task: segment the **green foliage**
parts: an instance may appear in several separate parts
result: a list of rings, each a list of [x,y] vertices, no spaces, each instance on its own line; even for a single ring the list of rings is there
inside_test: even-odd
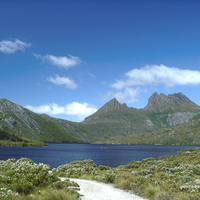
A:
[[[125,166],[126,169],[136,169],[140,167],[142,163],[138,161],[133,161],[135,160],[132,161]]]
[[[76,138],[68,134],[64,131],[59,128],[56,124],[50,121],[41,120],[37,120],[37,122],[41,128],[41,129],[45,131],[45,134],[43,134],[39,137],[42,138],[39,140],[46,142],[50,142],[71,143],[82,142],[82,140]]]
[[[13,183],[11,187],[12,189],[21,194],[28,194],[32,191],[34,187],[33,183],[26,180],[20,179],[18,181]]]
[[[103,175],[103,180],[107,183],[112,183],[116,180],[115,179],[117,176],[115,172],[111,170],[107,170]]]
[[[101,165],[99,165],[98,169],[103,170],[109,170],[111,168],[109,166]]]
[[[8,140],[0,140],[0,145],[5,146],[14,146],[29,147],[38,147],[47,146],[47,144],[42,142],[36,141],[28,141],[16,142]]]
[[[14,159],[10,159],[6,161],[1,161],[0,164],[0,170],[5,171],[3,177],[4,175],[4,179],[0,181],[9,184],[12,189],[13,190],[18,192],[19,193],[27,194],[31,192],[35,186],[39,186],[48,184],[49,182],[47,181],[51,180],[53,180],[48,177],[50,176],[48,172],[50,168],[48,165],[45,165],[41,163],[39,164],[34,163],[32,160],[26,158],[22,158],[16,161]]]
[[[73,200],[78,199],[78,193],[74,191],[68,189],[69,186],[74,186],[78,187],[78,184],[68,181],[70,180],[61,181],[54,172],[49,172],[50,166],[42,163],[36,164],[31,160],[26,158],[22,158],[18,160],[13,159],[9,159],[5,161],[0,161],[0,198],[11,199],[29,199],[29,194],[34,193],[31,199],[66,199]],[[53,188],[54,194],[47,188]],[[44,196],[44,194],[48,196],[48,198]],[[55,190],[62,190],[59,192]],[[51,194],[51,196],[48,195]]]
[[[91,175],[95,175],[97,172],[96,173],[97,168],[96,164],[90,159],[82,161],[74,161],[70,163],[63,165],[59,166],[58,168],[54,168],[52,171],[60,174],[61,173],[65,173],[67,178],[68,177],[78,178],[84,175],[85,174]]]

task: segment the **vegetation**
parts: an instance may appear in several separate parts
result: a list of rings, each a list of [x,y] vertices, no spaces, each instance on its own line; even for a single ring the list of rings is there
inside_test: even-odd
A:
[[[30,146],[40,147],[43,146],[47,146],[47,144],[42,142],[37,141],[25,140],[21,138],[2,131],[0,131],[0,145],[5,146],[21,146],[25,147]]]
[[[167,156],[163,156],[156,159],[154,158],[148,158],[143,160],[142,162],[134,161],[126,165],[123,165],[116,168],[112,168],[107,166],[100,165],[98,168],[91,160],[80,161],[76,161],[65,165],[60,166],[52,171],[60,176],[73,177],[80,178],[91,179],[107,183],[113,183],[115,187],[127,190],[131,190],[136,194],[143,197],[154,200],[176,200],[174,199],[182,200],[186,199],[191,200],[196,200],[200,199],[200,148],[195,149],[188,149],[179,151],[178,155]]]
[[[196,119],[190,122],[176,125],[176,126],[159,129],[159,130],[151,132],[139,134],[134,134],[127,136],[120,136],[112,137],[106,140],[97,142],[95,143],[104,144],[153,144],[174,145],[200,145],[200,137],[199,133],[200,131],[200,120],[199,116],[196,116]]]
[[[19,199],[24,199],[22,200],[29,199],[40,200],[46,199],[51,200],[55,199],[62,200],[64,199],[69,200],[73,200],[78,199],[79,195],[76,191],[70,189],[70,186],[78,187],[77,183],[71,182],[68,179],[62,182],[60,180],[55,173],[49,172],[50,166],[42,163],[36,164],[31,160],[26,158],[22,158],[18,160],[13,159],[9,159],[6,161],[0,161],[0,199],[13,199],[11,200]]]
[[[29,141],[16,142],[8,140],[0,140],[0,145],[5,146],[15,146],[30,147],[38,147],[47,146],[47,144],[42,142],[37,141],[27,142]]]
[[[37,120],[38,125],[40,126],[42,130],[45,130],[45,133],[40,135],[40,141],[48,142],[71,143],[79,143],[83,141],[80,139],[78,139],[68,134],[64,131],[59,128],[56,124],[50,121],[47,121],[43,119],[44,120]]]
[[[74,199],[78,199],[78,193],[70,188],[70,186],[78,187],[77,183],[71,182],[67,179],[64,181],[60,181],[59,177],[88,179],[100,181],[106,183],[112,183],[115,187],[131,191],[140,196],[153,200],[196,200],[200,199],[200,148],[196,148],[194,149],[187,149],[179,151],[178,155],[164,156],[157,158],[147,158],[140,162],[138,161],[133,161],[126,165],[122,165],[116,168],[112,168],[104,165],[97,166],[92,160],[76,161],[63,165],[53,169],[49,172],[50,168],[49,166],[41,163],[37,164],[29,159],[23,158],[16,161],[15,159],[9,159],[6,161],[0,161],[0,198],[5,199],[66,199],[70,200]]]

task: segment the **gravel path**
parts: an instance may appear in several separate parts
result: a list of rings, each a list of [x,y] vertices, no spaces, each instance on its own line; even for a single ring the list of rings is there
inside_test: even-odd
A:
[[[74,181],[78,183],[80,187],[80,191],[79,192],[81,196],[81,200],[145,200],[144,198],[140,197],[125,191],[118,189],[114,188],[111,184],[107,184],[90,180],[76,179],[72,179],[70,178],[71,181]]]

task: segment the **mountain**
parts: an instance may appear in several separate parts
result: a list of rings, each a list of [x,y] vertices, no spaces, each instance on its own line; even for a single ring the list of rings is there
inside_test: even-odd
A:
[[[125,104],[120,104],[117,100],[116,98],[115,98],[111,100],[102,106],[97,112],[90,116],[86,118],[85,117],[85,121],[87,121],[93,119],[97,119],[108,116],[112,113],[117,111],[121,112],[119,111],[126,111],[128,108],[126,104],[124,103]]]
[[[30,140],[35,140],[45,142],[88,142],[88,143],[105,140],[117,136],[129,136],[134,134],[139,135],[146,133],[153,133],[163,128],[169,128],[179,124],[187,123],[200,116],[200,106],[197,105],[181,93],[167,95],[155,93],[149,98],[147,106],[142,109],[137,109],[132,107],[128,107],[126,104],[122,104],[114,98],[105,104],[93,114],[85,118],[85,120],[78,123],[56,118],[54,118],[44,114],[37,114],[21,106],[6,99],[0,99],[0,139],[2,134],[4,138],[15,137],[19,139]]]
[[[146,110],[155,112],[174,111],[178,110],[181,111],[191,111],[194,107],[194,110],[198,109],[198,107],[195,103],[190,100],[184,95],[181,93],[169,94],[167,97],[166,95],[161,93],[159,96],[157,92],[156,92],[149,98],[147,106],[143,109]]]
[[[138,134],[152,132],[160,129],[166,127],[170,127],[174,126],[178,124],[186,123],[190,121],[200,114],[200,107],[190,100],[184,95],[180,93],[171,94],[167,96],[163,94],[158,94],[156,91],[149,99],[146,107],[142,109],[138,109],[129,107],[125,104],[121,104],[115,99],[111,100],[93,114],[89,116],[81,123],[85,125],[85,129],[89,130],[93,125],[93,131],[91,137],[96,139],[92,141],[98,140],[107,139],[114,136],[128,136],[132,134]]]
[[[172,127],[164,128],[152,132],[139,134],[134,134],[127,136],[118,136],[112,137],[106,140],[95,142],[98,144],[150,144],[175,145],[200,145],[200,116],[197,116],[197,118],[189,122],[181,124],[176,125]]]
[[[62,126],[59,126],[59,119],[55,119],[50,117],[46,115],[40,115],[33,112],[25,108],[6,99],[0,99],[0,133],[3,138],[9,138],[16,137],[17,141],[24,140],[34,140],[46,142],[46,141],[51,142],[82,142],[82,140],[76,133],[73,137],[74,130],[73,123],[65,120],[65,129],[62,129]]]

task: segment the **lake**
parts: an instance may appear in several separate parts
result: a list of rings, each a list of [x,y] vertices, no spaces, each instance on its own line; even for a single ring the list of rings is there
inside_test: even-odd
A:
[[[186,146],[164,145],[112,145],[90,144],[54,144],[50,143],[48,146],[42,147],[26,147],[4,146],[0,146],[0,160],[6,160],[9,158],[13,158],[18,159],[24,157],[31,159],[38,164],[40,162],[46,164],[50,164],[51,168],[55,168],[60,165],[68,163],[73,161],[78,160],[92,159],[96,165],[104,165],[113,167],[117,167],[120,165],[125,165],[132,161],[132,160],[141,161],[146,158],[151,157],[158,158],[156,157],[167,155],[175,155],[178,151],[182,149],[200,147],[200,146]]]

